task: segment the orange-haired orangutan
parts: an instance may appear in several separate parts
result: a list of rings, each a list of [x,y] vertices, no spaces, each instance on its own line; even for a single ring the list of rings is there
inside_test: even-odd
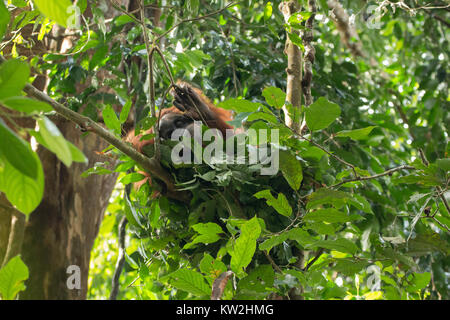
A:
[[[226,130],[234,128],[225,122],[232,120],[232,116],[231,111],[215,107],[209,99],[203,94],[201,90],[194,87],[184,82],[180,82],[170,91],[174,98],[172,107],[161,110],[159,122],[159,135],[161,139],[170,139],[173,132],[177,129],[181,129],[188,130],[192,137],[194,134],[194,121],[202,121],[207,127],[218,129],[222,134],[226,138]],[[142,135],[128,137],[138,151],[143,152],[143,148],[147,145],[154,143],[154,139],[145,140],[141,140]],[[147,181],[151,182],[150,178],[147,174],[147,178],[134,186],[138,188]],[[151,129],[143,134],[152,133]]]
[[[173,106],[166,109],[162,109],[159,122],[159,134],[162,139],[170,139],[172,132],[177,129],[184,129],[189,131],[193,136],[193,129],[194,121],[201,121],[210,128],[217,128],[222,134],[226,138],[226,130],[234,128],[225,122],[232,120],[232,116],[231,111],[218,108],[203,94],[201,90],[193,87],[187,83],[183,82],[179,82],[177,86],[172,89],[171,93],[174,97]],[[140,152],[145,145],[154,143],[153,139],[140,141],[141,136],[137,136],[132,139],[133,144]],[[145,133],[151,133],[151,129]]]

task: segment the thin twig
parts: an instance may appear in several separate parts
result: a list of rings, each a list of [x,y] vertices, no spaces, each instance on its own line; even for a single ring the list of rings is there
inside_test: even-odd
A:
[[[171,83],[171,85],[173,88],[176,84],[173,77],[172,73],[166,59],[165,58],[159,46],[155,45],[154,49],[160,56],[162,60],[168,75]]]
[[[416,168],[411,166],[405,165],[403,165],[398,167],[387,170],[385,172],[378,174],[370,176],[359,176],[355,178],[345,180],[338,183],[327,188],[335,188],[349,182],[362,181],[374,179],[376,179],[383,176],[390,175],[394,172],[402,170],[415,170]]]
[[[308,270],[320,257],[324,252],[324,248],[320,248],[317,252],[314,258],[307,264],[303,270],[304,271],[308,271]]]
[[[118,256],[112,281],[112,289],[110,295],[109,300],[116,300],[119,290],[119,281],[120,275],[123,269],[125,261],[125,244],[126,226],[128,222],[127,218],[124,216],[119,224],[118,239],[119,245],[119,249]],[[125,192],[125,196],[127,196],[127,192]]]
[[[266,257],[272,265],[275,270],[280,273],[284,273],[283,272],[280,267],[276,264],[270,255],[268,251],[264,250],[264,253]]]
[[[431,217],[427,217],[431,219],[438,224],[443,228],[447,230],[447,232],[449,232],[450,234],[450,230],[449,227],[448,227],[439,221],[433,216]]]
[[[117,3],[113,0],[109,0],[109,1],[115,9],[123,13],[129,17],[135,22],[138,24],[144,24],[144,21],[142,21],[138,19],[132,14],[130,13],[126,10],[121,7],[120,4]]]
[[[149,100],[151,115],[154,118],[156,118],[155,88],[154,82],[153,65],[153,54],[155,50],[155,45],[151,46],[148,36],[148,30],[145,23],[144,0],[140,0],[139,4],[142,30],[147,53],[148,82],[149,88]],[[153,127],[153,132],[155,135],[154,152],[156,159],[160,160],[160,146],[159,131],[155,124]]]
[[[171,32],[179,26],[184,23],[189,22],[201,20],[220,13],[228,9],[229,8],[234,6],[238,4],[243,1],[237,1],[239,2],[234,2],[229,4],[223,8],[203,16],[192,18],[184,19],[173,26],[171,28],[160,35],[155,39],[155,42],[159,41],[162,38]]]

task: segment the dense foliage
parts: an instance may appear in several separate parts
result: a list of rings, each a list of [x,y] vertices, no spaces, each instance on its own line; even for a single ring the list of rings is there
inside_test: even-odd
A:
[[[148,21],[150,39],[160,46],[163,56],[153,55],[157,108],[169,107],[171,102],[167,92],[170,82],[166,61],[174,78],[195,84],[219,106],[235,112],[234,126],[238,128],[279,130],[279,143],[264,138],[258,141],[244,140],[247,146],[271,144],[280,151],[280,171],[274,176],[259,175],[261,165],[220,164],[176,165],[171,162],[169,143],[161,144],[162,165],[171,171],[178,187],[193,193],[189,204],[153,194],[164,189],[157,183],[145,184],[138,190],[127,187],[144,178],[135,161],[112,146],[103,151],[118,161],[100,163],[86,171],[85,175],[121,173],[92,253],[89,298],[100,299],[108,297],[117,256],[117,228],[123,217],[127,217],[126,265],[120,280],[119,299],[209,299],[215,279],[225,272],[232,271],[222,299],[261,299],[281,297],[318,299],[448,299],[449,182],[450,163],[448,138],[449,112],[449,26],[434,18],[435,13],[445,17],[445,9],[418,8],[416,1],[392,2],[341,1],[354,20],[362,45],[366,57],[354,57],[345,45],[330,16],[327,1],[319,1],[314,26],[315,61],[313,67],[312,92],[314,104],[302,108],[301,118],[307,123],[308,131],[299,135],[286,126],[281,108],[286,101],[286,57],[283,51],[287,35],[305,28],[304,23],[310,16],[306,0],[300,15],[286,22],[278,9],[279,1],[242,1],[225,9],[225,1],[155,1],[163,7],[159,27]],[[109,1],[90,1],[91,18],[81,24],[72,48],[66,54],[48,53],[22,58],[14,48],[0,67],[0,99],[3,106],[29,115],[38,121],[38,129],[25,131],[54,153],[68,166],[74,161],[84,161],[84,156],[60,135],[48,116],[52,114],[50,105],[20,96],[29,76],[29,65],[37,73],[49,75],[48,95],[73,110],[103,123],[119,138],[130,113],[134,113],[137,131],[147,130],[157,121],[150,115],[147,49],[142,36],[142,26],[125,13],[105,20],[104,7]],[[0,119],[0,189],[19,210],[28,214],[39,204],[43,191],[41,163],[18,128],[10,128]],[[34,1],[40,10],[28,7],[9,24],[9,44],[34,46],[19,36],[23,27],[31,23],[42,39],[48,35],[54,22],[64,23],[64,12],[48,9],[58,1]],[[14,267],[0,269],[0,293],[4,299],[13,297],[18,290],[2,289],[2,277]],[[7,8],[26,7],[27,1],[10,0]],[[21,266],[17,281],[24,281],[24,271]],[[78,1],[82,13],[88,2]],[[78,84],[87,84],[79,94]]]

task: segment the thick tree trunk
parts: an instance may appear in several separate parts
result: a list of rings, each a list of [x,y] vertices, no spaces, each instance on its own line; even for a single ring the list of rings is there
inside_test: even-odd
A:
[[[65,137],[81,149],[89,159],[89,164],[74,164],[69,168],[65,167],[52,153],[43,149],[37,150],[44,166],[45,180],[45,193],[43,201],[31,215],[26,225],[25,234],[22,249],[22,257],[30,271],[30,278],[26,283],[27,287],[26,291],[20,294],[20,299],[85,299],[87,291],[87,281],[90,257],[90,253],[117,177],[116,175],[93,175],[85,178],[81,177],[82,172],[91,167],[98,161],[104,161],[95,152],[103,149],[108,145],[98,137],[92,134],[85,137],[80,137],[80,132],[75,129],[73,123],[61,119],[58,124]],[[67,279],[72,275],[67,273],[67,268],[72,265],[78,266],[80,270],[80,289],[69,289],[67,285]]]

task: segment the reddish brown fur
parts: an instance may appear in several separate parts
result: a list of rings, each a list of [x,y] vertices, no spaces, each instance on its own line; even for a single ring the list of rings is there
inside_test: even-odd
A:
[[[215,120],[210,122],[209,125],[210,128],[215,128],[219,129],[222,133],[225,138],[226,129],[233,129],[233,127],[225,122],[233,119],[231,111],[216,107],[203,93],[200,89],[193,87],[194,91],[201,97],[203,101],[213,112],[217,117]],[[154,139],[145,140],[141,140],[142,136],[154,132],[150,129],[141,134],[135,137],[133,129],[127,137],[127,141],[131,142],[136,149],[141,152],[146,145],[154,143]],[[159,116],[160,118],[169,113],[176,113],[181,114],[185,113],[181,111],[174,106],[170,107],[171,108],[162,109]],[[200,115],[194,110],[186,111],[187,114],[195,120],[201,121],[202,119]],[[178,81],[179,86],[181,84],[186,84]]]
[[[213,113],[217,117],[213,120],[208,122],[208,127],[219,129],[225,138],[226,129],[233,129],[233,127],[225,122],[233,119],[231,111],[216,107],[203,93],[200,89],[193,87],[193,90],[200,96],[203,101]],[[152,128],[142,134],[135,136],[133,130],[129,133],[126,140],[132,143],[133,145],[140,153],[146,145],[154,143],[154,139],[145,140],[141,140],[142,136],[153,132]],[[161,110],[158,118],[160,118],[167,114],[172,113],[185,114],[195,120],[201,121],[203,119],[196,110],[181,111],[174,106]],[[138,189],[148,181],[151,185],[151,179],[148,174],[142,173],[147,176],[147,178],[135,184],[135,188]],[[178,85],[189,85],[187,84],[178,82]],[[160,193],[156,192],[152,197],[155,197]]]

